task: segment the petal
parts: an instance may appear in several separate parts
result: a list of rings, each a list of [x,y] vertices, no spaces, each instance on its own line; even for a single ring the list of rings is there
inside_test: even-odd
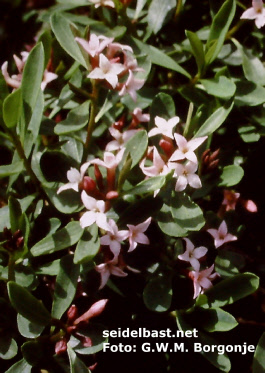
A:
[[[201,291],[201,287],[198,282],[195,282],[194,280],[194,294],[193,299],[194,299],[198,297]]]
[[[200,281],[201,288],[202,286],[204,289],[208,289],[208,288],[212,287],[212,285],[211,281],[207,278],[202,278]]]
[[[137,242],[135,242],[130,236],[129,241],[130,245],[128,251],[129,252],[133,251],[137,246]]]
[[[102,289],[107,283],[110,276],[110,274],[109,270],[107,270],[104,272],[99,273],[101,274],[101,283],[99,289]]]
[[[89,73],[87,77],[93,79],[105,79],[105,75],[101,68],[96,67],[96,68]]]
[[[154,128],[150,130],[148,134],[148,137],[151,137],[156,135],[161,134],[161,133],[160,129],[156,128]]]
[[[208,136],[203,136],[205,137],[200,137],[191,139],[188,143],[188,146],[189,150],[195,151],[194,150],[196,149],[206,140]]]
[[[84,228],[92,225],[96,220],[96,213],[92,211],[87,211],[89,212],[85,212],[80,219],[80,224],[82,228]]]
[[[127,230],[120,230],[122,231],[118,231],[116,235],[118,241],[122,241],[127,239],[129,236],[129,231]]]
[[[208,250],[206,247],[200,246],[202,247],[199,247],[195,249],[194,248],[193,254],[196,259],[198,259],[206,255],[206,254]]]
[[[198,175],[194,174],[190,175],[187,175],[187,180],[190,186],[194,188],[201,188],[202,186],[201,181]]]
[[[199,261],[195,258],[191,258],[190,261],[191,266],[193,267],[195,271],[199,271],[200,267],[200,265]]]
[[[112,274],[119,277],[126,277],[128,274],[123,271],[122,270],[122,269],[118,267],[112,266],[110,269],[111,274]]]
[[[171,129],[173,129],[179,121],[180,119],[179,117],[175,116],[176,117],[171,117],[173,118],[169,119],[167,123],[169,127],[170,125]]]
[[[121,245],[118,241],[112,240],[111,241],[109,246],[111,251],[114,255],[115,259],[119,254],[121,249]]]
[[[104,78],[109,82],[113,89],[117,86],[118,80],[118,79],[117,75],[116,75],[112,73],[107,73],[109,74],[105,74]]]
[[[107,218],[105,214],[103,213],[95,213],[96,215],[96,223],[98,226],[98,227],[110,232],[113,233],[112,230],[112,229],[107,222]]]
[[[144,221],[144,222],[139,224],[135,227],[138,233],[139,232],[145,232],[149,226],[151,222],[151,217],[149,217],[149,218]]]
[[[197,171],[198,165],[197,163],[189,161],[185,166],[185,168],[188,173],[189,174],[193,174]]]
[[[186,158],[187,159],[195,164],[199,163],[198,162],[197,158],[194,152],[193,151],[189,151],[184,154]]]
[[[84,205],[88,210],[92,210],[96,208],[96,204],[97,200],[94,198],[90,196],[83,190],[81,194],[81,199]]]
[[[68,180],[72,183],[80,182],[81,180],[81,176],[79,171],[76,168],[72,168],[72,166],[68,172],[67,170],[67,176]]]
[[[169,160],[169,162],[174,161],[182,160],[185,159],[186,155],[179,149],[177,149],[171,156]]]
[[[186,187],[188,183],[187,180],[188,179],[184,176],[180,175],[177,180],[175,187],[175,191],[183,191]]]
[[[187,238],[183,238],[186,243],[186,248],[188,252],[190,252],[194,250],[194,246],[192,242]]]
[[[220,224],[220,225],[218,229],[219,236],[226,236],[228,231],[227,226],[225,220]]]
[[[138,243],[145,244],[147,245],[151,243],[150,242],[148,238],[145,234],[140,232],[141,233],[137,233],[135,237],[135,241]]]
[[[255,19],[257,17],[257,13],[253,7],[248,9],[244,12],[243,13],[240,18],[243,19]]]
[[[83,164],[80,169],[80,174],[81,180],[83,179],[84,175],[86,172],[91,163],[89,162],[87,162]]]
[[[219,238],[218,230],[214,229],[209,229],[206,231],[210,234],[211,234],[212,237],[216,239],[218,236]]]
[[[180,150],[186,149],[187,147],[187,140],[181,135],[177,133],[174,134],[175,140]]]
[[[256,26],[259,28],[263,27],[265,24],[265,15],[263,14],[259,14],[261,15],[258,15],[255,21]]]
[[[237,237],[229,233],[228,233],[224,239],[224,241],[223,239],[224,243],[237,240]]]
[[[102,246],[103,245],[109,246],[111,242],[111,239],[109,234],[107,234],[103,236],[100,238],[100,242]]]
[[[76,191],[77,192],[79,191],[79,187],[78,185],[80,184],[76,183],[68,183],[62,186],[58,189],[57,194],[61,193],[63,191],[68,189],[72,189]]]

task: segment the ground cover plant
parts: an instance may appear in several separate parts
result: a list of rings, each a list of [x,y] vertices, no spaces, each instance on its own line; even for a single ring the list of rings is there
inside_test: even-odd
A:
[[[130,0],[94,0],[20,1],[2,1],[0,30],[1,60],[0,87],[0,205],[0,347],[1,371],[9,373],[22,372],[135,372],[192,372],[199,366],[209,372],[265,372],[264,297],[265,248],[264,241],[265,202],[263,176],[265,164],[264,135],[265,93],[264,38],[265,9],[261,0],[246,1]],[[140,348],[145,342],[154,347],[162,338],[106,338],[104,331],[120,329],[181,331],[198,330],[198,336],[176,340],[185,344],[190,352],[164,350],[146,353]],[[134,345],[136,352],[103,352],[103,344],[108,343]],[[255,346],[244,354],[225,347],[229,345]],[[192,346],[196,341],[210,349],[194,353]],[[161,342],[173,344],[168,334]]]

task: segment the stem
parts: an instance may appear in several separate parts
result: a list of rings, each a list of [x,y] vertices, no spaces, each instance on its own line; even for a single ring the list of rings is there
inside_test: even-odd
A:
[[[174,18],[176,19],[179,15],[182,9],[182,4],[183,6],[182,1],[183,0],[178,0],[175,14]]]
[[[8,270],[8,281],[15,281],[15,273],[14,269],[15,267],[15,263],[13,255],[10,253],[9,253]]]
[[[235,26],[231,28],[232,29],[228,31],[226,35],[226,39],[230,39],[234,34],[245,22],[244,20],[239,20]]]
[[[97,82],[96,84],[95,80],[92,84],[93,84],[93,88],[91,96],[91,103],[90,116],[88,125],[87,130],[87,134],[86,139],[84,152],[83,159],[84,161],[87,157],[88,153],[88,151],[91,141],[92,137],[92,133],[94,129],[96,113],[96,104],[98,96]]]

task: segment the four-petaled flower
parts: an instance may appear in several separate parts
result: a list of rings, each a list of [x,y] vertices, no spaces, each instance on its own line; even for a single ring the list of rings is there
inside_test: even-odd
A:
[[[189,273],[189,277],[193,280],[194,292],[194,299],[198,297],[198,295],[203,293],[203,291],[212,287],[212,282],[210,282],[220,275],[217,273],[212,273],[214,269],[214,263],[212,266],[206,269],[199,272],[197,271],[192,271]]]
[[[128,233],[129,242],[130,246],[128,252],[132,251],[136,248],[138,243],[143,244],[149,244],[150,242],[148,238],[143,232],[145,232],[149,226],[151,222],[151,217],[150,217],[142,223],[135,225],[126,224],[129,229],[129,235]]]
[[[195,172],[197,171],[197,164],[189,161],[185,164],[175,163],[169,162],[169,167],[175,170],[173,176],[173,177],[177,177],[177,181],[175,186],[175,190],[178,191],[182,191],[186,188],[188,184],[192,187],[195,188],[199,188],[202,186],[201,181],[199,177]]]
[[[108,225],[107,218],[105,212],[105,202],[102,200],[96,200],[96,199],[92,197],[87,195],[86,191],[82,191],[81,196],[82,201],[84,205],[89,211],[85,212],[82,216],[80,220],[80,224],[82,228],[84,228],[90,226],[94,223],[96,223],[98,227],[103,229],[107,231],[112,231],[112,229],[109,224]]]
[[[237,237],[229,233],[228,232],[227,225],[225,221],[223,221],[220,225],[218,229],[208,229],[207,231],[211,234],[214,239],[214,243],[216,248],[217,248],[224,244],[224,243],[237,240]]]
[[[111,62],[106,56],[101,53],[99,56],[99,67],[96,67],[88,76],[89,78],[94,79],[106,80],[112,87],[113,89],[117,86],[118,80],[118,76],[124,69],[124,65],[120,64],[122,63]]]
[[[235,210],[236,204],[240,196],[240,193],[236,193],[230,190],[224,190],[224,198],[222,202],[222,205],[225,205],[225,209],[226,211]]]
[[[200,263],[198,259],[202,258],[206,254],[208,250],[206,247],[202,246],[195,248],[195,247],[189,239],[185,238],[184,239],[186,243],[186,250],[183,254],[179,255],[178,256],[179,259],[185,261],[189,262],[194,269],[195,271],[199,271],[200,267]]]
[[[252,3],[252,7],[248,9],[241,15],[241,19],[254,19],[257,27],[260,28],[265,25],[265,10],[263,6],[263,1],[261,0],[253,0]]]
[[[174,135],[178,148],[172,155],[169,161],[175,161],[182,160],[186,159],[193,162],[194,163],[198,163],[197,158],[194,152],[194,150],[198,148],[207,138],[207,136],[195,138],[188,141],[185,138],[185,137],[179,134],[175,133]]]
[[[112,230],[112,232],[108,231],[104,236],[100,238],[100,241],[102,245],[108,245],[110,249],[114,256],[112,262],[116,260],[120,252],[121,248],[121,242],[128,238],[128,233],[130,233],[126,230],[121,230],[119,231],[117,226],[114,220],[110,219],[108,223]]]
[[[153,147],[153,166],[146,167],[144,166],[146,158],[143,159],[140,164],[140,167],[143,173],[147,176],[151,177],[160,175],[164,175],[170,172],[171,170],[164,161],[158,152],[157,148],[155,147]]]
[[[106,284],[110,276],[113,275],[120,277],[126,277],[128,274],[123,271],[122,269],[115,265],[117,263],[113,263],[112,261],[110,262],[100,264],[95,267],[96,271],[100,273],[101,277],[101,283],[99,289],[102,289]]]
[[[72,189],[76,191],[77,193],[79,190],[79,184],[83,181],[84,175],[86,171],[90,164],[90,162],[87,162],[83,164],[80,169],[80,173],[76,168],[71,167],[69,171],[67,171],[67,178],[69,181],[70,182],[62,186],[58,189],[57,194],[61,193],[63,191],[68,189]]]
[[[124,148],[125,143],[133,136],[135,135],[138,130],[129,130],[122,132],[121,132],[113,127],[110,127],[109,130],[110,133],[115,140],[110,141],[106,146],[106,151],[111,151],[118,150]]]
[[[156,135],[161,134],[170,138],[173,139],[173,133],[172,135],[173,129],[179,121],[179,117],[176,116],[171,118],[172,119],[167,120],[158,116],[156,116],[155,119],[155,123],[156,127],[150,130],[148,134],[149,137],[155,136]]]
[[[113,40],[113,38],[108,38],[102,35],[98,36],[95,34],[91,34],[90,37],[89,42],[84,39],[77,37],[75,39],[82,47],[91,57],[94,57],[103,51]]]

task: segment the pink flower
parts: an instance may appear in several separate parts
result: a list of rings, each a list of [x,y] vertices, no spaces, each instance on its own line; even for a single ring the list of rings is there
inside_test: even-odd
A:
[[[124,66],[122,64],[109,61],[106,56],[100,53],[99,58],[99,67],[96,67],[88,76],[89,78],[94,79],[105,80],[111,85],[113,89],[117,86],[118,80],[118,75],[124,70]]]
[[[142,113],[142,109],[138,107],[134,109],[132,114],[133,114],[134,119],[135,119],[139,122],[137,123],[149,122],[150,120],[150,115],[148,114],[144,114]]]
[[[104,152],[103,158],[104,156],[104,161],[103,161],[99,159],[95,159],[89,162],[92,164],[96,164],[99,166],[106,167],[104,168],[111,169],[116,169],[122,158],[124,151],[125,150],[121,150],[116,156],[112,153],[110,152]]]
[[[198,295],[203,293],[205,291],[204,290],[208,289],[213,286],[211,280],[213,280],[220,275],[217,273],[212,273],[214,269],[214,263],[212,266],[200,272],[196,271],[192,271],[189,273],[189,277],[193,280],[194,290],[194,299],[198,297]]]
[[[41,90],[44,91],[45,87],[46,89],[47,84],[56,79],[57,79],[58,75],[54,73],[50,72],[47,70],[44,71],[43,79],[41,85]]]
[[[155,117],[155,122],[156,128],[151,129],[148,134],[149,137],[155,136],[156,135],[161,134],[170,138],[173,139],[173,133],[172,135],[173,129],[179,121],[179,117],[176,116],[168,120],[165,120],[165,119],[158,116]]]
[[[135,101],[136,103],[137,98],[136,91],[140,89],[141,89],[145,82],[145,80],[136,79],[133,74],[131,70],[129,70],[129,75],[127,81],[123,85],[119,93],[120,96],[124,96],[127,92],[132,98],[134,102]]]
[[[101,299],[93,304],[86,312],[74,321],[73,325],[77,325],[81,322],[87,322],[92,318],[97,316],[101,314],[104,310],[108,301],[108,299]]]
[[[87,195],[86,191],[82,191],[81,196],[82,201],[84,205],[89,211],[85,212],[82,216],[80,220],[80,224],[82,228],[84,228],[90,226],[94,223],[96,223],[98,227],[103,229],[107,231],[112,231],[112,229],[107,222],[107,218],[105,212],[105,202],[102,200],[96,200],[96,199],[92,197]]]
[[[252,7],[248,9],[242,14],[241,19],[254,19],[257,27],[260,28],[265,25],[265,10],[263,6],[263,1],[261,0],[253,0],[252,3]]]
[[[178,148],[172,155],[169,161],[175,161],[182,160],[186,159],[194,163],[198,163],[197,158],[194,152],[194,150],[198,148],[207,138],[207,137],[208,136],[195,138],[188,141],[182,135],[175,133],[174,135]]]
[[[151,222],[151,217],[150,217],[145,221],[137,225],[136,226],[127,224],[128,228],[129,228],[129,232],[128,236],[130,245],[128,252],[132,251],[136,248],[138,243],[143,244],[149,244],[150,242],[148,238],[143,232],[145,232],[149,226]]]
[[[175,163],[170,162],[169,167],[175,170],[173,176],[173,177],[177,177],[177,181],[175,186],[175,190],[178,191],[184,191],[188,184],[192,187],[197,189],[201,187],[202,186],[201,181],[199,177],[195,172],[197,171],[197,164],[189,161],[185,164]]]
[[[113,260],[111,261],[116,261],[121,249],[121,242],[126,239],[128,238],[128,233],[130,233],[126,230],[121,230],[119,231],[117,226],[114,220],[110,218],[109,223],[110,228],[111,226],[112,232],[107,231],[107,234],[100,238],[100,241],[102,245],[108,245],[110,249],[114,256]]]
[[[90,163],[91,162],[85,162],[81,167],[80,172],[75,168],[71,167],[69,171],[67,171],[67,178],[69,181],[70,182],[62,186],[58,189],[57,194],[61,193],[63,191],[68,189],[72,189],[76,191],[77,193],[79,190],[79,184],[82,182],[87,169],[89,167]]]
[[[122,269],[117,266],[113,262],[109,262],[107,263],[103,263],[95,267],[96,271],[100,273],[101,277],[101,283],[99,289],[102,289],[106,284],[110,276],[113,275],[120,277],[126,277],[128,274],[123,271]]]
[[[164,175],[170,172],[171,171],[170,169],[163,160],[158,151],[156,147],[153,147],[153,166],[147,167],[144,166],[144,165],[146,158],[143,159],[140,164],[140,167],[143,173],[147,176],[151,177],[160,175]]]
[[[224,190],[224,198],[222,202],[222,205],[225,205],[225,209],[226,211],[235,210],[236,204],[240,196],[240,193],[236,193],[232,191],[228,190]]]
[[[178,256],[179,259],[185,261],[190,262],[191,266],[196,270],[194,271],[199,271],[200,267],[200,263],[198,259],[202,258],[207,253],[208,249],[205,247],[201,246],[197,248],[195,248],[195,247],[189,239],[185,238],[184,239],[186,243],[186,250],[183,254],[179,255]]]
[[[218,229],[219,230],[213,229],[208,229],[207,231],[211,234],[214,239],[214,243],[216,248],[217,248],[224,244],[224,243],[237,240],[237,237],[229,233],[228,232],[227,226],[225,221],[223,221],[220,225]]]
[[[84,39],[77,37],[75,39],[90,56],[94,58],[97,55],[103,51],[113,40],[113,38],[108,38],[102,35],[98,36],[94,34],[91,34],[90,37],[89,42]]]

